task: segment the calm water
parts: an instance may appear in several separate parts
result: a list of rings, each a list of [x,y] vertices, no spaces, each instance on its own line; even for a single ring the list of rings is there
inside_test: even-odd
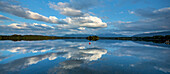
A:
[[[8,41],[0,41],[0,74],[13,74],[17,73],[22,74],[35,74],[39,73],[46,74],[80,74],[87,74],[91,73],[100,74],[155,74],[170,74],[170,45],[161,44],[157,44],[149,42],[138,42],[128,41],[106,40],[102,40],[91,42],[92,43],[90,46],[87,40],[47,40],[45,41],[22,41],[18,42]]]

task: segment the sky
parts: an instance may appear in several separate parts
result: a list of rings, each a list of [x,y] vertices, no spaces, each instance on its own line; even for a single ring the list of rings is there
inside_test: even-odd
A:
[[[120,34],[130,36],[137,34],[154,32],[169,31],[170,29],[170,0],[0,0],[0,35],[22,34],[23,35],[48,35],[61,36],[67,34],[91,34],[95,35],[102,34]]]

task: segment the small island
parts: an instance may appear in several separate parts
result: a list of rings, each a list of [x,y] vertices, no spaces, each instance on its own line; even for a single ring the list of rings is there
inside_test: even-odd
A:
[[[90,36],[85,39],[87,39],[91,41],[95,41],[99,40],[99,37],[97,36]]]

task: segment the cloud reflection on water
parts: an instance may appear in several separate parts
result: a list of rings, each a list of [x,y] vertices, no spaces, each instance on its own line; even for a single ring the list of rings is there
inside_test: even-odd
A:
[[[170,51],[168,47],[163,47],[159,45],[158,46],[145,44],[140,44],[129,41],[110,41],[104,40],[106,41],[100,41],[92,42],[92,45],[88,45],[88,42],[79,42],[58,40],[54,41],[50,41],[46,40],[48,41],[23,41],[19,42],[5,41],[1,41],[0,49],[1,55],[0,53],[1,58],[0,65],[0,73],[3,73],[11,71],[20,71],[28,67],[43,61],[46,60],[51,60],[49,61],[55,60],[59,57],[65,58],[65,60],[58,63],[58,65],[50,68],[48,70],[49,73],[68,73],[71,71],[76,69],[81,71],[86,70],[93,73],[95,71],[89,67],[82,67],[82,65],[87,64],[88,64],[93,61],[96,61],[102,58],[103,55],[108,55],[104,57],[106,58],[110,58],[106,60],[100,60],[103,61],[107,61],[107,62],[100,64],[107,64],[108,61],[107,60],[113,59],[117,59],[113,57],[119,57],[117,58],[122,59],[124,57],[134,57],[141,60],[131,63],[119,64],[122,66],[128,64],[129,66],[137,69],[146,66],[153,69],[161,71],[165,73],[166,73],[170,72],[170,60],[168,59],[170,56]],[[19,58],[15,58],[18,57],[15,55],[25,55],[27,54],[30,56],[20,56]],[[1,60],[3,62],[8,59],[11,60],[1,64]],[[111,65],[114,62],[116,65],[116,62],[112,61],[109,61]],[[106,72],[103,73],[107,73],[107,68],[109,68],[110,67],[106,67]],[[96,73],[98,73],[96,67]],[[116,66],[111,66],[116,68]],[[133,59],[128,59],[131,60]]]
[[[29,44],[27,45],[27,42],[26,41],[24,46],[24,42],[23,43],[21,42],[22,44],[18,44],[15,46],[16,43],[14,43],[14,46],[9,47],[7,49],[1,49],[1,51],[7,51],[12,53],[16,53],[17,54],[18,51],[20,55],[22,53],[26,54],[27,53],[36,53],[41,52],[43,49],[44,51],[48,51],[49,49],[53,50],[52,52],[48,52],[48,53],[43,53],[39,55],[31,56],[30,57],[22,57],[23,58],[15,59],[12,61],[5,64],[1,64],[1,68],[0,69],[1,72],[5,72],[5,71],[19,71],[21,70],[28,67],[29,66],[34,64],[37,64],[38,62],[45,60],[45,59],[48,59],[48,60],[55,60],[57,57],[63,57],[69,60],[60,63],[61,66],[60,66],[60,68],[64,68],[64,69],[71,69],[71,68],[79,67],[82,64],[89,61],[97,60],[102,57],[102,55],[106,54],[107,53],[107,50],[106,49],[101,49],[101,48],[88,48],[88,49],[81,49],[79,45],[78,46],[70,45],[70,43],[63,43],[64,45],[62,49],[60,44],[60,46],[56,45],[56,43],[50,44],[48,43],[48,40],[47,43],[44,43],[45,46],[42,46],[42,43],[39,44],[37,43]],[[72,60],[79,60],[79,61],[82,61],[80,64],[79,62],[74,62],[74,63],[71,63]],[[25,49],[15,49],[15,48],[21,48],[19,46],[21,46],[22,48],[25,48]],[[53,48],[53,44],[55,44]],[[39,46],[42,46],[42,47],[39,47]],[[32,49],[29,48],[32,47]],[[16,51],[16,52],[13,52],[13,51]],[[82,45],[81,43],[80,45]],[[16,47],[18,45],[18,47]],[[28,48],[27,50],[26,48]],[[42,48],[41,50],[40,48]],[[23,51],[25,51],[24,53]],[[2,47],[5,48],[5,47]]]

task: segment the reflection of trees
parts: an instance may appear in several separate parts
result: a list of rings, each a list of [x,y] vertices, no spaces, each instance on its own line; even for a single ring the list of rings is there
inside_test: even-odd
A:
[[[145,41],[157,43],[165,43],[166,40],[170,40],[170,35],[164,35],[166,36],[159,35],[155,35],[157,36],[147,37],[134,37],[131,39],[138,41]]]

